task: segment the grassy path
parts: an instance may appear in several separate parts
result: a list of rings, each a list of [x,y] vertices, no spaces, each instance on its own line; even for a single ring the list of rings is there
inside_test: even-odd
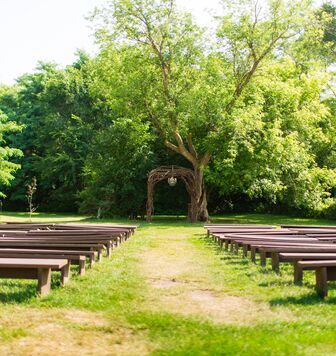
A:
[[[65,288],[55,288],[48,297],[41,299],[35,298],[35,286],[34,282],[0,281],[0,353],[18,355],[57,355],[63,352],[80,352],[84,355],[222,355],[333,355],[336,350],[336,291],[332,289],[331,298],[323,302],[314,295],[311,276],[305,279],[304,287],[293,286],[291,269],[284,269],[281,276],[275,274],[268,268],[261,268],[232,255],[221,252],[205,238],[204,231],[201,227],[184,224],[157,224],[142,226],[135,236],[115,251],[111,260],[106,259],[82,278],[73,278]]]

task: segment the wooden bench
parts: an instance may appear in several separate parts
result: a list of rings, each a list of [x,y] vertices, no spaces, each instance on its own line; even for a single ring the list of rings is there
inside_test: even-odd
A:
[[[314,261],[299,261],[297,264],[297,269],[302,271],[307,269],[311,270],[315,270],[316,280],[316,288],[318,295],[323,298],[327,296],[328,292],[328,288],[327,281],[336,281],[336,260],[332,260],[318,261],[312,260]]]
[[[112,238],[113,237],[97,236],[76,236],[72,237],[66,236],[51,236],[41,235],[37,236],[33,235],[28,235],[24,237],[8,237],[0,238],[0,244],[4,241],[11,241],[15,242],[22,241],[27,241],[49,243],[47,242],[54,243],[65,243],[80,244],[80,243],[87,244],[85,243],[101,244],[105,246],[107,256],[110,257],[112,253],[113,248],[118,245],[117,236]]]
[[[214,240],[218,242],[221,246],[222,248],[223,244],[223,240],[227,241],[231,241],[229,237],[234,237],[239,236],[243,237],[248,236],[271,236],[269,237],[276,236],[292,236],[296,233],[288,231],[272,230],[268,231],[264,230],[247,230],[245,231],[236,231],[218,232],[212,233],[212,236]],[[227,248],[227,243],[225,246],[226,250]]]
[[[298,269],[298,265],[296,264],[300,261],[303,261],[308,260],[306,261],[315,260],[336,260],[336,253],[331,253],[325,252],[327,253],[279,253],[279,258],[280,262],[285,262],[293,263],[294,269],[294,283],[297,284],[301,284],[302,282],[302,276],[303,278],[302,270]]]
[[[207,224],[203,226],[207,231],[207,235],[208,237],[214,233],[234,232],[254,230],[262,230],[262,231],[275,229],[277,227],[268,225],[246,224]]]
[[[85,275],[86,265],[86,256],[81,252],[69,251],[65,251],[54,253],[49,253],[54,251],[36,252],[36,250],[26,250],[24,251],[20,250],[4,251],[0,249],[0,258],[17,258],[34,259],[38,258],[39,259],[68,259],[69,266],[73,264],[78,265],[79,269],[78,271],[81,276]]]
[[[8,241],[0,239],[0,248],[16,248],[37,249],[60,250],[67,250],[90,251],[97,251],[98,261],[102,260],[102,253],[105,248],[104,244],[94,243],[80,243],[66,242],[36,241],[27,240],[21,241],[14,241],[12,240]]]
[[[264,245],[271,244],[278,245],[295,244],[293,243],[302,244],[306,243],[319,244],[328,244],[318,240],[314,238],[306,238],[298,237],[300,238],[292,237],[271,237],[261,236],[263,237],[255,236],[250,236],[242,238],[241,236],[233,237],[231,236],[229,237],[231,245],[231,252],[236,251],[237,254],[241,245],[244,250],[244,257],[247,249],[252,243],[259,244],[266,244]]]
[[[69,275],[69,264],[67,259],[38,259],[28,258],[30,259],[22,258],[0,258],[0,278],[27,279],[38,279],[38,287],[37,285],[38,292],[41,296],[46,295],[50,291],[51,279],[51,270],[54,269],[61,270],[61,282],[63,286],[67,282]]]
[[[296,243],[292,245],[290,244],[278,245],[270,243],[269,245],[260,245],[256,244],[250,246],[251,252],[251,259],[255,259],[255,255],[258,251],[260,255],[260,262],[262,266],[266,265],[266,258],[272,258],[272,266],[274,270],[277,270],[278,261],[277,263],[276,259],[281,251],[283,253],[288,252],[298,252],[302,253],[307,252],[311,252],[322,253],[327,252],[331,253],[336,252],[336,245],[330,244],[320,244],[316,243],[314,244],[310,243],[304,244],[298,244]]]
[[[68,250],[46,249],[38,249],[30,248],[32,249],[27,248],[21,249],[23,248],[0,248],[0,254],[4,255],[7,254],[21,254],[40,255],[44,255],[61,256],[65,255],[82,256],[89,259],[89,266],[91,267],[94,265],[95,253],[94,251],[86,251]],[[71,263],[76,263],[76,258],[72,259],[71,258]],[[49,257],[52,258],[54,257]]]

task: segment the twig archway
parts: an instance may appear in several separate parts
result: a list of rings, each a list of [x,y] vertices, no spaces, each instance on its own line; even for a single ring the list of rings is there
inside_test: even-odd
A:
[[[190,202],[188,206],[188,219],[193,222],[197,220],[196,204],[195,195],[195,175],[193,170],[183,167],[177,166],[171,165],[173,166],[162,166],[157,168],[150,171],[148,175],[147,188],[147,218],[146,218],[148,222],[152,221],[152,215],[154,211],[154,193],[155,185],[159,182],[166,179],[167,180],[174,178],[176,179],[179,178],[184,182],[187,190],[190,196]]]

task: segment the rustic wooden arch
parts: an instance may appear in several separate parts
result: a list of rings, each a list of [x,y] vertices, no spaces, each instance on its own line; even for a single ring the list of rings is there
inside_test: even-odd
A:
[[[168,180],[169,177],[180,178],[184,182],[188,193],[190,197],[190,202],[188,205],[188,219],[193,222],[197,220],[197,210],[195,196],[195,189],[196,181],[194,171],[190,169],[184,167],[174,166],[162,166],[157,168],[150,171],[148,175],[147,188],[147,220],[148,222],[152,221],[152,215],[154,211],[154,191],[155,185],[159,182],[163,180]]]

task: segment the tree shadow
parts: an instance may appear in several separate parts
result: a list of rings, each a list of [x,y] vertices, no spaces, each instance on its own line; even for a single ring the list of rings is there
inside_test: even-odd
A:
[[[322,298],[317,295],[315,291],[310,293],[302,296],[291,296],[279,298],[275,298],[271,300],[269,302],[271,306],[279,306],[300,305],[304,306],[307,305],[314,305],[318,304],[333,305],[336,303],[336,296],[329,297],[325,299]]]

